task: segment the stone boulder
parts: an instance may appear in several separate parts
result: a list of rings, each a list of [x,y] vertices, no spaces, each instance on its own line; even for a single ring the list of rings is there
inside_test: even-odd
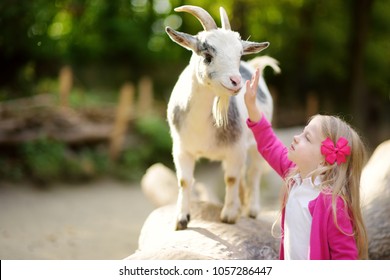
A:
[[[220,222],[220,214],[222,206],[204,202],[194,202],[191,206],[191,221],[188,228],[182,231],[175,231],[175,205],[173,204],[158,208],[148,217],[141,231],[139,239],[139,247],[137,251],[126,259],[158,259],[162,260],[177,259],[185,260],[188,259],[216,259],[220,260],[237,259],[249,259],[253,260],[260,259],[278,259],[279,243],[279,239],[272,236],[271,231],[272,223],[275,217],[273,213],[266,215],[261,215],[263,218],[256,220],[244,217],[241,217],[237,223],[233,225]]]
[[[367,228],[369,243],[369,259],[390,259],[390,140],[388,140],[379,145],[374,152],[363,171],[361,181],[361,190],[363,206],[363,214]]]

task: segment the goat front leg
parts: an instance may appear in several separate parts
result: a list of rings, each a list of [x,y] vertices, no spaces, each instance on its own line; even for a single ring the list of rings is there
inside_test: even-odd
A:
[[[233,156],[228,158],[224,162],[224,166],[225,174],[224,178],[226,187],[225,188],[225,196],[224,205],[221,214],[221,221],[225,223],[234,224],[238,219],[240,215],[241,208],[241,204],[239,194],[240,176],[242,167],[245,162],[245,156],[239,155]]]
[[[176,230],[182,230],[186,229],[188,224],[190,220],[190,197],[191,189],[193,182],[193,177],[195,162],[195,160],[192,156],[185,152],[174,153],[174,161],[176,169],[176,173],[178,181],[178,185],[179,189],[177,203],[176,226]]]
[[[254,145],[248,150],[249,156],[249,162],[247,166],[247,178],[246,191],[245,196],[246,194],[247,210],[247,215],[252,218],[256,218],[259,214],[261,205],[260,204],[260,184],[262,172],[262,168],[264,165],[264,160],[257,151],[257,147]]]

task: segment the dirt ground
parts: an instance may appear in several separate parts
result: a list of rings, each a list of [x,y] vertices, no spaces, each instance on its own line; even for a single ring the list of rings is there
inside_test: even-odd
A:
[[[70,259],[74,260],[83,259],[122,259],[133,253],[138,246],[138,237],[144,221],[154,207],[144,196],[139,186],[132,186],[128,184],[107,179],[85,184],[71,185],[56,185],[44,190],[40,190],[28,184],[20,185],[5,183],[0,183],[0,259]]]

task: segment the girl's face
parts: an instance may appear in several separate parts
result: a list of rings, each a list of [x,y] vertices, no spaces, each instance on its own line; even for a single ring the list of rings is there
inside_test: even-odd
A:
[[[294,136],[293,141],[289,149],[288,154],[288,158],[297,165],[298,168],[302,177],[303,178],[307,177],[308,173],[314,170],[324,161],[324,157],[321,153],[321,143],[325,138],[322,133],[321,128],[320,117],[316,117],[310,121],[301,134]]]

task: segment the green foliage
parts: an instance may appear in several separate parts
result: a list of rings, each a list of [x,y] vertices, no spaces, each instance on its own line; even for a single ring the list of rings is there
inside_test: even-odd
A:
[[[150,150],[146,146],[143,145],[135,147],[129,147],[123,151],[119,160],[118,165],[120,168],[112,169],[112,174],[117,178],[123,180],[128,180],[132,181],[136,180],[140,180],[144,174],[148,165],[147,161],[150,161]]]
[[[336,91],[333,85],[346,85],[349,76],[350,44],[351,33],[360,32],[352,29],[353,8],[357,5],[357,1],[321,1],[299,0],[272,1],[236,0],[199,1],[171,0],[121,0],[115,1],[93,0],[88,1],[70,0],[51,1],[47,0],[25,1],[17,4],[11,0],[3,0],[0,5],[2,16],[0,23],[0,60],[9,65],[0,76],[0,88],[12,89],[22,95],[34,93],[34,84],[47,76],[56,75],[60,66],[65,63],[81,69],[90,67],[106,69],[109,74],[115,69],[128,68],[121,81],[125,79],[136,80],[144,74],[152,75],[157,84],[163,85],[162,92],[170,91],[177,75],[159,75],[167,62],[179,68],[189,59],[190,53],[172,42],[165,33],[164,29],[167,24],[187,33],[195,34],[202,29],[199,22],[193,17],[185,13],[175,13],[172,8],[186,4],[194,4],[204,7],[219,22],[219,6],[224,6],[230,16],[233,29],[239,31],[244,39],[250,38],[255,41],[268,41],[272,44],[264,53],[271,55],[280,60],[283,71],[283,77],[277,81],[284,98],[305,94],[307,89],[316,89],[320,92]],[[374,0],[370,12],[369,38],[367,45],[366,59],[368,84],[380,94],[387,97],[388,87],[389,46],[387,35],[390,29],[389,0]],[[87,76],[80,72],[78,76],[81,83],[86,83]],[[110,79],[104,79],[107,84],[118,75],[111,75]],[[2,95],[11,98],[11,93],[2,91]],[[101,82],[100,76],[96,76],[95,82]],[[299,78],[297,73],[304,77]],[[345,87],[339,90],[345,91]]]
[[[172,143],[167,122],[161,118],[153,115],[148,115],[135,121],[134,126],[134,131],[130,134],[131,141],[123,151],[115,168],[110,171],[117,178],[125,180],[139,180],[145,172],[148,167],[157,162],[161,162],[168,166],[174,167],[173,166],[171,153]]]
[[[17,155],[8,155],[4,154],[0,159],[0,178],[15,181],[32,179],[38,183],[50,183],[58,181],[81,181],[88,180],[103,176],[110,176],[122,180],[131,181],[140,180],[148,167],[157,162],[162,162],[169,166],[172,166],[171,148],[172,144],[167,123],[162,118],[151,115],[146,117],[136,120],[134,124],[134,131],[128,134],[129,142],[124,148],[117,161],[113,161],[109,158],[108,151],[108,145],[102,144],[91,146],[70,147],[59,141],[43,137],[37,140],[28,142],[19,146],[16,150]]]
[[[74,153],[63,143],[51,139],[43,138],[38,140],[26,143],[21,146],[21,160],[24,167],[25,175],[24,173],[25,179],[29,177],[39,182],[49,183],[55,181],[61,180],[70,181],[74,181],[92,178],[104,170],[101,166],[101,161],[99,161],[99,154],[92,152],[87,147],[79,153]]]
[[[14,158],[2,157],[0,159],[0,178],[9,180],[14,181],[19,181],[23,179],[25,174],[24,175],[23,169],[20,163],[20,160]]]
[[[163,153],[170,150],[172,146],[172,143],[167,122],[159,117],[152,115],[144,117],[137,120],[135,124],[136,125],[136,129],[144,138],[150,148],[157,152],[161,152]]]
[[[22,156],[25,160],[26,168],[30,172],[32,177],[37,179],[42,178],[47,178],[48,181],[54,180],[59,178],[64,170],[65,166],[64,156],[65,154],[65,147],[63,144],[53,140],[43,138],[36,141],[27,143],[21,146],[22,152]]]

